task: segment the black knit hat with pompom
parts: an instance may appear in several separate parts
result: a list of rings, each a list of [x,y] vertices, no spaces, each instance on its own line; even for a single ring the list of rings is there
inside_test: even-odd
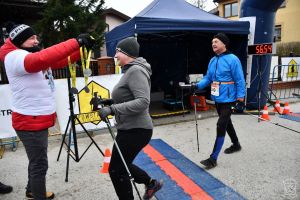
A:
[[[9,33],[9,38],[11,39],[12,43],[18,47],[19,47],[29,38],[34,35],[36,35],[35,31],[29,26],[24,24],[19,24],[21,25],[14,25],[11,27],[7,28],[7,30]]]

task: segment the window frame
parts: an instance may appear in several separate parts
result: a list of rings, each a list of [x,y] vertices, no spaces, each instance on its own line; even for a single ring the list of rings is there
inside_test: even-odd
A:
[[[224,14],[223,13],[224,17],[225,18],[235,17],[239,15],[238,10],[238,6],[239,6],[237,1],[233,2],[225,4],[224,4],[223,8]],[[231,14],[233,13],[233,5],[232,7],[233,4],[237,4],[237,14],[235,15]],[[230,12],[228,16],[226,14],[226,6],[229,6],[230,10],[229,8],[229,12]]]
[[[276,42],[280,42],[282,39],[282,25],[280,24],[276,24],[274,28],[274,35],[276,36],[275,40]],[[280,30],[280,32],[279,36],[276,34],[279,32]]]

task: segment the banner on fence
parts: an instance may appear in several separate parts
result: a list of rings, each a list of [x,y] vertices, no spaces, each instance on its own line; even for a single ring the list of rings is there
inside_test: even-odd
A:
[[[274,80],[272,81],[277,81],[279,77],[277,76],[279,76],[278,69],[279,69],[278,66],[278,56],[272,56],[271,60],[270,75],[269,79],[270,81]]]
[[[0,139],[8,138],[17,136],[15,131],[12,127],[12,123],[11,118],[12,118],[11,113],[12,112],[11,107],[11,94],[10,89],[8,84],[4,84],[6,85],[0,85],[0,92],[1,96],[0,101]]]
[[[85,85],[84,78],[76,78],[76,84],[78,91],[78,95],[74,95],[75,99],[73,106],[74,106],[74,113],[77,114],[79,119],[86,129],[89,130],[104,128],[107,127],[105,123],[98,121],[100,120],[95,112],[92,112],[92,106],[90,102],[93,97],[94,92],[98,92],[98,94],[103,98],[108,98],[111,96],[111,92],[113,88],[119,81],[123,74],[111,74],[113,75],[108,75],[94,76],[88,84],[89,92],[90,93],[86,93],[84,89]],[[56,92],[57,112],[58,120],[61,134],[64,134],[69,118],[70,112],[69,107],[68,92],[67,79],[61,79],[56,81]],[[77,132],[83,131],[82,127],[77,124],[76,129]],[[111,120],[112,125],[114,120]],[[78,124],[78,122],[75,123]]]
[[[282,59],[282,66],[281,73],[282,81],[291,81],[300,80],[300,72],[299,74],[300,66],[300,57],[285,57],[283,58]]]
[[[96,91],[102,98],[108,98],[111,96],[111,92],[113,88],[119,81],[123,74],[113,74],[109,75],[96,76],[92,77],[90,82],[88,83],[89,93],[86,93],[84,89],[86,85],[85,84],[84,78],[76,78],[76,85],[79,92],[78,95],[74,95],[75,100],[73,104],[74,108],[74,113],[78,115],[79,120],[83,123],[85,128],[89,130],[97,129],[106,127],[105,123],[101,122],[99,118],[95,112],[92,112],[92,105],[90,105],[90,101]],[[61,133],[64,134],[69,118],[70,114],[69,95],[68,90],[67,79],[59,79],[54,81],[55,83],[55,91],[56,103],[57,117]],[[0,98],[0,139],[13,137],[17,135],[12,127],[11,116],[11,94],[10,89],[8,84],[0,85],[0,93],[2,98]],[[77,132],[83,131],[82,127],[77,124],[76,129]],[[112,119],[111,121],[112,125],[113,123]]]

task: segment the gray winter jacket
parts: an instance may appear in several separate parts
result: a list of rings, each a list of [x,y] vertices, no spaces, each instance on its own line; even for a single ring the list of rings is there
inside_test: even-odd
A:
[[[143,58],[139,57],[130,63],[126,65],[122,68],[124,74],[120,80],[115,86],[112,92],[112,98],[115,104],[114,103],[111,107],[115,115],[116,123],[117,121],[116,128],[119,130],[126,130],[136,128],[153,129],[152,120],[149,113],[150,95],[151,82],[150,77],[152,73],[150,64]]]

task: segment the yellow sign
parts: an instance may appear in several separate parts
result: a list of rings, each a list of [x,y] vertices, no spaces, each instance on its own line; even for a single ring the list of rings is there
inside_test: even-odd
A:
[[[297,63],[293,58],[288,64],[288,70],[287,77],[289,78],[294,77],[298,77],[298,74]]]
[[[92,124],[94,121],[94,124],[98,124],[101,120],[99,116],[97,111],[92,111],[94,112],[85,113],[81,113],[77,115],[77,117],[81,123],[87,123],[91,122]],[[79,124],[78,119],[77,121],[76,119],[75,124]]]
[[[78,93],[78,97],[79,113],[77,116],[79,119],[81,123],[92,123],[96,125],[100,123],[101,120],[99,116],[97,111],[93,111],[93,105],[90,103],[96,92],[97,96],[102,98],[104,99],[108,99],[110,98],[110,94],[108,89],[93,81],[91,81],[87,86],[89,89],[89,93],[88,93],[83,89]],[[76,124],[80,123],[76,119]]]

